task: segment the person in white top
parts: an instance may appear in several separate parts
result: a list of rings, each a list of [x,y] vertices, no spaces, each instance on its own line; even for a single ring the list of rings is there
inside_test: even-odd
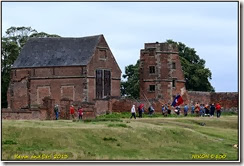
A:
[[[131,114],[130,120],[133,116],[135,120],[136,118],[136,112],[135,105],[133,105],[131,109],[131,110],[132,116]]]

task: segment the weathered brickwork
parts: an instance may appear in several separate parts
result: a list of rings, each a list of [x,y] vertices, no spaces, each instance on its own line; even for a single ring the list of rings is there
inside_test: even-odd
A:
[[[98,38],[98,42],[94,48],[94,52],[88,61],[87,65],[63,66],[52,66],[32,67],[20,68],[16,67],[12,69],[11,74],[11,80],[8,92],[8,103],[9,107],[14,111],[18,111],[22,108],[33,108],[40,107],[43,103],[43,98],[48,96],[53,99],[55,104],[60,104],[61,99],[68,99],[73,101],[88,102],[93,102],[97,98],[96,93],[96,70],[109,71],[111,75],[106,79],[109,79],[107,87],[107,91],[111,91],[107,94],[103,93],[101,97],[116,96],[120,96],[120,81],[121,71],[104,37],[101,34]],[[102,81],[104,80],[105,76],[101,77]]]
[[[192,91],[188,91],[188,98],[190,103],[195,103],[197,102],[203,104],[220,103],[224,110],[238,110],[238,106],[239,102],[238,97],[238,93],[236,92],[204,92]]]
[[[146,43],[145,48],[141,50],[140,61],[140,99],[145,99],[145,98],[161,100],[164,104],[172,101],[173,97],[180,93],[182,88],[185,88],[185,81],[183,72],[181,66],[180,60],[178,54],[178,49],[175,45],[171,44],[163,43]]]
[[[210,104],[211,102],[211,92],[207,92],[195,91],[188,91],[188,98],[190,103],[193,104],[197,103],[197,102],[201,104]]]

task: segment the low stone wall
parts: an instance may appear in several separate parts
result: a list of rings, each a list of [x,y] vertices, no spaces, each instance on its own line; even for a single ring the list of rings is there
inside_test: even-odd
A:
[[[2,110],[2,119],[9,120],[43,120],[47,119],[47,115],[46,110],[42,109],[34,110],[18,111],[14,111],[3,109]]]
[[[104,100],[95,100],[95,112],[96,116],[102,115],[108,113],[112,112],[109,110],[109,106],[110,100],[106,100],[106,99]]]
[[[83,115],[82,119],[94,119],[96,117],[95,112],[95,103],[93,102],[88,102],[74,101],[73,104],[75,108],[76,109],[74,110],[78,110],[78,107],[81,107],[83,110]],[[77,111],[75,112],[75,116],[78,120],[78,112]]]
[[[161,112],[162,105],[163,103],[161,101],[157,100],[137,100],[121,98],[116,98],[118,99],[111,99],[110,102],[111,106],[110,108],[112,112],[130,112],[133,104],[134,106],[135,104],[136,110],[140,104],[144,104],[145,112],[148,112],[148,109],[151,103],[156,112]],[[137,113],[137,110],[136,111]]]

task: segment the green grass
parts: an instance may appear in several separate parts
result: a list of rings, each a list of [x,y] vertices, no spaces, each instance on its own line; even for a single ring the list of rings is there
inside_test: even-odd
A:
[[[118,114],[106,115],[93,120],[73,122],[69,120],[48,121],[20,120],[16,121],[12,120],[2,120],[2,160],[24,160],[16,158],[18,156],[24,157],[25,156],[29,157],[34,156],[33,160],[57,160],[56,156],[61,156],[58,160],[197,160],[192,158],[193,154],[211,154],[215,155],[226,154],[225,160],[238,160],[238,149],[233,147],[234,144],[238,144],[238,116],[224,116],[220,118],[196,117],[162,117],[158,116],[151,118],[133,119],[121,118],[125,116],[130,116],[130,114]],[[202,127],[200,123],[206,124]],[[202,160],[211,160],[206,158]]]

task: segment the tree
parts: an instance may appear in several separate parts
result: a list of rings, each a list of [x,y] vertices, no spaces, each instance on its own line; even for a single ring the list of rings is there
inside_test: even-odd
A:
[[[208,91],[212,92],[215,90],[214,89],[209,81],[210,80],[212,79],[212,75],[211,71],[207,68],[205,66],[205,60],[201,59],[196,53],[195,49],[193,48],[188,47],[184,44],[180,42],[175,42],[172,40],[168,40],[165,42],[170,43],[172,43],[177,45],[179,50],[179,54],[181,62],[181,64],[184,74],[186,81],[186,88],[187,90],[200,91]]]
[[[1,59],[1,104],[3,108],[7,107],[8,103],[7,102],[7,92],[10,80],[10,77],[11,67],[18,56],[20,52],[20,51],[27,41],[28,40],[33,37],[61,37],[59,36],[54,34],[50,34],[43,32],[38,33],[35,29],[33,29],[30,27],[10,27],[10,28],[6,30],[6,35],[2,37]]]
[[[139,97],[139,64],[140,62],[139,59],[135,65],[130,65],[125,67],[125,74],[123,76],[124,79],[127,79],[127,81],[122,81],[121,84],[121,95],[123,96],[128,95],[126,96],[136,99],[140,98]]]
[[[182,67],[186,81],[186,88],[187,90],[200,91],[214,91],[214,89],[208,79],[212,79],[211,76],[212,76],[211,71],[207,68],[205,68],[205,60],[201,59],[196,53],[195,49],[193,48],[188,47],[184,44],[180,42],[175,42],[172,40],[168,40],[165,42],[175,44],[178,46],[180,59]],[[136,99],[139,98],[139,59],[135,65],[130,65],[125,67],[125,73],[122,78],[127,78],[127,81],[122,81],[121,84],[121,95],[123,96],[128,95],[126,96],[132,97]]]

